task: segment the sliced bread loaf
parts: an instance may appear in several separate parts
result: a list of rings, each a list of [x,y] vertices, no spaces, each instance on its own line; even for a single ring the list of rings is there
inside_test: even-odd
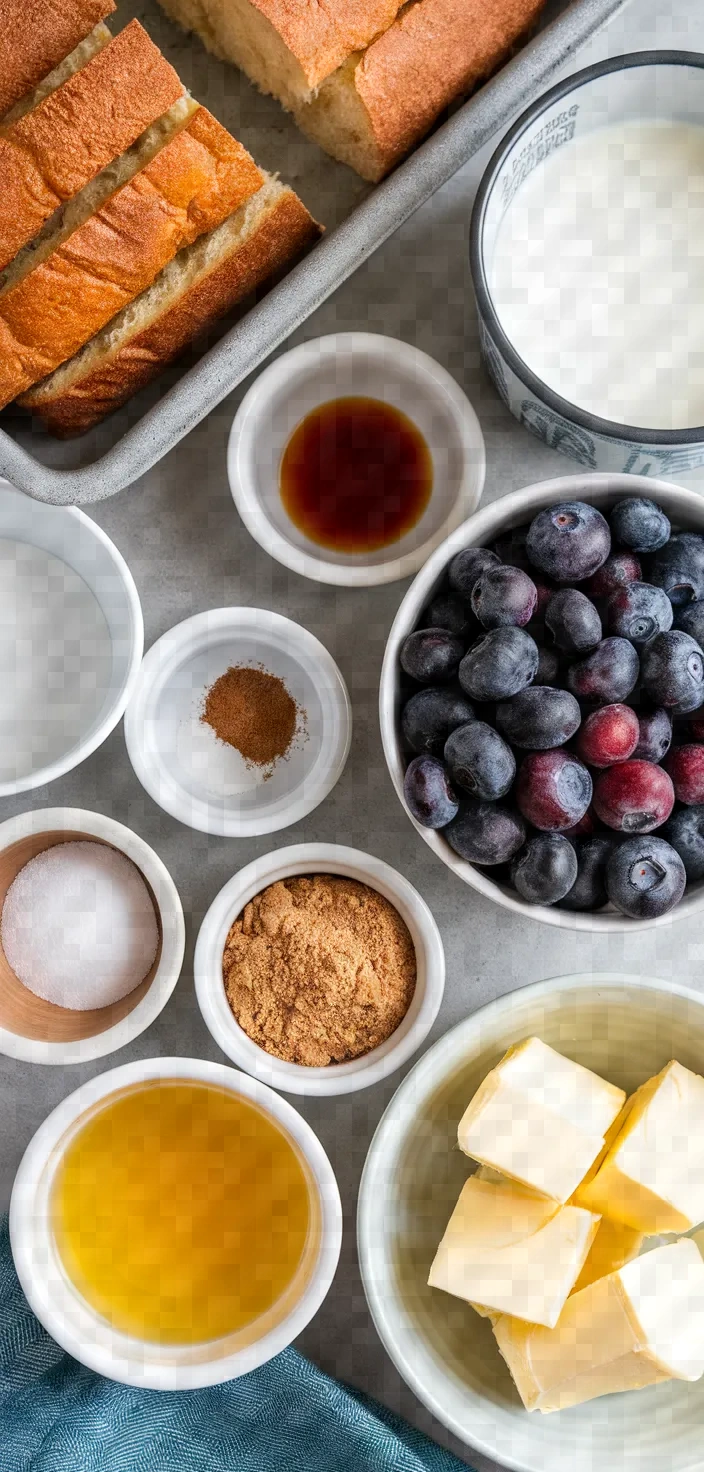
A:
[[[295,0],[160,0],[167,14],[188,30],[196,32],[208,48],[218,56],[239,66],[262,91],[273,94],[290,110],[311,99],[320,83],[354,52],[363,48],[393,21],[404,0]]]
[[[41,417],[51,432],[62,437],[84,433],[153,379],[173,359],[228,310],[312,243],[321,232],[293,190],[268,177],[261,188],[221,225],[175,256],[151,286],[111,321],[76,356],[23,396],[20,403]]]
[[[80,70],[29,112],[0,130],[0,269],[4,268],[21,248],[33,238],[62,202],[79,192],[98,172],[136,141],[145,128],[177,102],[184,90],[181,81],[138,22],[134,21]]]
[[[311,103],[296,109],[296,119],[302,130],[334,157],[351,166],[366,179],[377,182],[422,138],[445,107],[495,70],[536,22],[546,0],[434,0],[411,0],[390,28],[359,55],[350,59],[324,83]]]
[[[0,408],[69,358],[120,310],[144,290],[180,249],[217,225],[261,186],[264,177],[248,154],[205,109],[200,107],[189,124],[138,174],[15,285],[6,286],[0,294]]]
[[[66,58],[106,16],[115,10],[114,0],[0,0],[0,119],[18,103]]]

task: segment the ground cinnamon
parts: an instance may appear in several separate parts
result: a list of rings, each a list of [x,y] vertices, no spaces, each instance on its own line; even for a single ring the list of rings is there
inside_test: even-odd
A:
[[[416,956],[409,930],[394,906],[375,890],[350,878],[321,874],[279,881],[257,895],[233,924],[228,935],[223,958],[223,973],[227,997],[237,1022],[257,1045],[280,1059],[309,1066],[323,1066],[358,1057],[383,1043],[398,1027],[411,1004],[416,982]]]
[[[295,734],[298,714],[296,703],[280,678],[259,667],[231,667],[214,682],[206,694],[201,719],[212,728],[219,740],[236,748],[248,764],[269,767],[288,752]]]

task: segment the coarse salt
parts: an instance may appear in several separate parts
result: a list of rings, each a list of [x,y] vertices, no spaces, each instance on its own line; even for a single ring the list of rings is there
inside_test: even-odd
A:
[[[121,852],[100,842],[74,841],[55,846],[37,855],[20,870],[6,894],[0,927],[0,935],[6,959],[20,981],[38,997],[70,1010],[93,1010],[121,1000],[139,985],[150,969],[158,950],[159,934],[153,901],[138,868]]]

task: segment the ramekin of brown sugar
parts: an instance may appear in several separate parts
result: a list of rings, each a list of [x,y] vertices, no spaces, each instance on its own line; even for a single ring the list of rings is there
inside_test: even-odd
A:
[[[242,1069],[275,1088],[290,1093],[321,1096],[350,1093],[379,1082],[407,1062],[424,1041],[437,1015],[444,991],[445,965],[443,946],[435,920],[424,900],[401,874],[374,856],[343,846],[313,843],[292,846],[260,857],[238,872],[216,896],[201,926],[195,952],[194,971],[197,999],[206,1025],[224,1054]],[[378,1025],[383,1031],[383,1017],[394,1018],[393,1030],[379,1043],[344,1060],[325,1063],[290,1061],[292,1057],[321,1056],[320,1048],[297,1047],[290,1031],[279,1050],[289,1056],[277,1056],[273,1028],[265,1038],[263,1025],[253,1026],[252,1017],[262,1018],[256,1003],[238,1020],[230,1000],[237,995],[231,965],[234,922],[244,915],[247,930],[261,905],[263,893],[281,884],[288,889],[284,903],[294,894],[298,906],[307,902],[321,910],[329,902],[330,923],[334,923],[334,888],[355,907],[358,902],[370,913],[370,927],[386,926],[384,948],[394,950],[403,978],[397,978],[396,1002],[380,1015]],[[270,948],[268,975],[259,965],[259,981],[270,988],[275,983],[276,945]],[[370,980],[378,1002],[385,982],[377,970]],[[365,1048],[362,1025],[357,1028],[357,1048]],[[319,929],[310,953],[326,941]],[[310,882],[302,887],[289,882],[303,879]],[[338,880],[353,881],[353,885],[335,885]],[[351,944],[348,930],[343,945]],[[286,965],[294,966],[289,952]]]

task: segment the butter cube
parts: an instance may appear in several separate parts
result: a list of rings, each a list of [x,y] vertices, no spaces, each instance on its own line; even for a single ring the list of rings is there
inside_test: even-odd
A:
[[[704,1079],[673,1060],[656,1076],[643,1085],[629,1098],[615,1127],[615,1135],[596,1171],[584,1181],[575,1195],[578,1203],[649,1235],[686,1231],[704,1220]]]
[[[478,1305],[478,1311],[491,1318],[497,1313],[507,1313],[542,1325],[555,1326],[568,1295],[582,1268],[598,1227],[599,1217],[575,1206],[560,1206],[507,1180],[482,1180],[476,1174],[466,1181],[430,1270],[428,1284]]]
[[[594,1239],[582,1269],[572,1291],[577,1292],[599,1279],[607,1276],[638,1256],[644,1239],[644,1234],[624,1224],[602,1216]]]
[[[624,1103],[625,1093],[582,1066],[567,1059],[534,1036],[511,1048],[484,1080],[461,1119],[458,1130],[459,1147],[471,1157],[555,1201],[566,1203],[604,1146],[604,1136]]]
[[[494,1323],[493,1332],[526,1409],[547,1413],[575,1405],[602,1395],[643,1387],[666,1379],[698,1380],[704,1372],[704,1262],[694,1242],[683,1239],[643,1254],[614,1273],[591,1284],[568,1299],[556,1328],[548,1329],[504,1315]]]

